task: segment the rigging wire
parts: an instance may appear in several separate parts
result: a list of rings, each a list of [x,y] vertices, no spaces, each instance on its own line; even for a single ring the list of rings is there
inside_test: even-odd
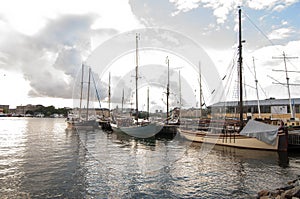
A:
[[[229,88],[227,89],[222,89],[221,94],[222,97],[223,95],[226,99],[228,96],[230,91],[229,86],[229,85],[233,85],[230,83],[232,83],[234,70],[237,57],[237,52],[238,50],[236,49],[233,56],[232,61],[233,62],[230,62],[226,70],[228,72],[223,76],[222,81],[225,81],[224,86],[224,88]],[[219,89],[221,87],[223,83],[221,81],[220,84],[218,88]],[[224,91],[227,90],[227,92]]]
[[[278,48],[278,45],[274,44],[274,42],[270,39],[268,37],[258,26],[254,23],[246,12],[247,11],[243,10],[243,13],[249,21],[262,35],[269,41],[271,45],[275,47],[281,54],[282,52],[282,50]],[[297,67],[288,59],[286,60],[296,69]]]
[[[280,51],[281,50],[277,47],[276,46],[271,39],[269,39],[267,35],[255,24],[247,14],[245,10],[243,10],[243,13],[253,26],[267,39],[270,43],[271,44],[274,46]]]

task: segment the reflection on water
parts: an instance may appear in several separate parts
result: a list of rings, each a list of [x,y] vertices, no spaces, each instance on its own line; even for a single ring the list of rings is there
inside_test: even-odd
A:
[[[80,197],[85,190],[83,176],[83,170],[80,166],[83,157],[80,153],[81,149],[76,135],[67,135],[64,130],[65,124],[63,120],[51,119],[17,118],[5,118],[0,120],[0,136],[1,140],[0,151],[0,195],[10,198],[23,197],[43,198],[50,197]]]
[[[255,196],[260,189],[271,189],[285,185],[287,181],[295,178],[299,173],[300,163],[298,154],[279,153],[270,151],[258,151],[216,146],[205,156],[201,153],[205,147],[204,145],[186,142],[177,136],[172,140],[158,139],[135,139],[126,135],[113,133],[109,134],[99,130],[88,132],[81,132],[65,131],[66,124],[63,119],[8,118],[0,119],[0,197],[12,198],[21,197],[44,198],[146,198],[247,198]]]

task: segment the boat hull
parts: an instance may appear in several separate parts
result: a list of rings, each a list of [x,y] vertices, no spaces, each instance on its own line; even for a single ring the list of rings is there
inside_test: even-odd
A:
[[[99,127],[98,122],[97,124],[96,120],[90,120],[88,121],[67,121],[67,129],[74,130],[93,130]]]
[[[194,131],[190,130],[178,129],[178,131],[182,137],[183,137],[188,140],[196,142],[213,144],[227,146],[240,148],[255,149],[268,150],[281,151],[285,151],[287,150],[287,146],[282,146],[286,143],[283,143],[286,138],[286,134],[278,134],[274,145],[271,145],[252,137],[249,137],[237,134],[223,135],[225,134],[210,134],[206,132],[202,131]]]
[[[163,125],[164,124],[156,123],[152,123],[142,126],[137,126],[123,127],[119,127],[115,124],[111,124],[111,127],[113,131],[118,132],[122,132],[131,136],[139,138],[148,138],[154,136],[162,129]]]

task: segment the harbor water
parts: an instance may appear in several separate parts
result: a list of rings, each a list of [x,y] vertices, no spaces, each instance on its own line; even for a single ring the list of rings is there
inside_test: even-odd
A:
[[[259,190],[266,189],[273,189],[285,186],[287,182],[296,178],[300,173],[300,153],[284,153],[265,151],[250,150],[222,147],[207,148],[198,143],[191,143],[184,140],[178,135],[174,138],[140,139],[134,139],[123,134],[109,133],[101,130],[87,131],[67,131],[65,119],[45,118],[0,118],[0,198],[255,198]]]

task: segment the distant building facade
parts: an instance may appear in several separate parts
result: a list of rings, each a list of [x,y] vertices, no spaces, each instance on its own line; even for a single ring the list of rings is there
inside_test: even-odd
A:
[[[28,111],[32,111],[33,112],[37,110],[41,105],[33,105],[29,104],[24,106],[20,105],[22,106],[17,106],[15,110],[15,114],[21,115],[25,115]]]
[[[9,105],[0,105],[0,113],[8,113],[9,109]]]
[[[259,102],[260,106],[260,110],[262,117],[291,117],[290,112],[291,114],[289,99],[279,99],[269,98],[271,99],[261,100]],[[226,113],[227,115],[231,115],[238,114],[239,112],[239,106],[238,108],[239,102],[237,101],[231,101],[227,102],[221,102],[214,104],[208,108],[210,109],[211,111],[212,107],[217,110],[221,113]],[[244,101],[243,104],[243,112],[248,116],[252,116],[257,117],[259,112],[258,109],[258,104],[257,100],[250,100],[248,101]],[[295,98],[291,100],[293,109],[296,114],[296,118],[300,116],[299,111],[300,113],[300,98]]]

